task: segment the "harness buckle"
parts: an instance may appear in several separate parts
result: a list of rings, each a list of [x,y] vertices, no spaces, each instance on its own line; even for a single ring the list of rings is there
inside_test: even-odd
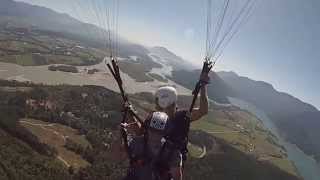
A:
[[[145,161],[143,159],[140,159],[133,161],[132,166],[137,167],[141,167],[145,165]]]

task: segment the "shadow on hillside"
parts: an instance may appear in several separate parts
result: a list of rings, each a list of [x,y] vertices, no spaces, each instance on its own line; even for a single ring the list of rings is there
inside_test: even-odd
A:
[[[189,157],[189,158],[186,164],[186,180],[196,179],[199,180],[209,180],[213,179],[222,180],[301,180],[302,178],[294,176],[267,162],[257,161],[254,157],[244,153],[236,149],[224,141],[225,140],[215,138],[218,144],[221,148],[224,153],[211,154],[207,154],[204,158],[200,159]]]

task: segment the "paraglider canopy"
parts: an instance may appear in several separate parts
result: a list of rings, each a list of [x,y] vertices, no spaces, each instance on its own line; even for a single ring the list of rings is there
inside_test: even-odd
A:
[[[240,28],[249,18],[256,1],[254,0],[242,0],[244,1],[236,0],[208,0],[207,3],[206,31],[206,45],[205,56],[203,65],[202,69],[202,73],[208,74],[219,59],[227,45],[236,34]],[[192,93],[193,95],[193,99],[191,104],[189,108],[189,112],[192,113],[194,105],[198,96],[201,87],[208,83],[203,81],[199,80],[196,85]]]
[[[224,50],[229,43],[236,34],[240,30],[241,26],[245,24],[251,16],[253,8],[257,0],[208,0],[207,5],[206,30],[206,40],[205,61],[212,60],[216,63],[219,59],[223,53]]]
[[[119,20],[120,4],[120,0],[71,0],[71,7],[78,19],[88,19],[93,18],[97,24],[95,24],[99,27],[96,32],[86,26],[83,26],[84,30],[86,30],[88,35],[93,38],[98,37],[103,40],[106,51],[111,55],[109,56],[114,58],[118,57],[119,53]],[[82,16],[90,16],[90,18],[84,17]],[[85,11],[87,13],[82,13]]]

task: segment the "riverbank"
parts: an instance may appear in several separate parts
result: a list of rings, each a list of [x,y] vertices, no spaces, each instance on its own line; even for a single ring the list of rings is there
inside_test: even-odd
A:
[[[117,92],[119,91],[117,85],[112,76],[107,70],[105,66],[104,62],[91,66],[82,66],[76,67],[79,69],[79,73],[72,73],[56,71],[48,71],[48,65],[40,66],[20,66],[15,64],[7,63],[0,63],[0,78],[6,80],[29,81],[36,83],[41,83],[51,85],[65,84],[74,85],[93,85],[102,86],[111,90]],[[157,81],[157,80],[150,82],[137,82],[132,78],[128,75],[122,72],[122,77],[124,81],[125,88],[128,93],[150,92],[154,92],[159,86],[167,85],[171,85],[176,87],[179,93],[183,95],[190,95],[191,91],[177,84],[172,81],[165,82]],[[84,70],[85,68],[90,69],[94,68],[99,70],[99,72],[92,74],[85,73]]]
[[[266,127],[268,129],[278,138],[280,144],[284,146],[287,152],[288,157],[295,165],[297,169],[299,174],[306,180],[319,180],[320,178],[320,165],[312,157],[307,155],[302,151],[295,145],[285,141],[280,135],[279,131],[278,130],[275,126],[271,119],[262,111],[253,105],[247,102],[234,98],[229,98],[230,102],[234,105],[246,110],[254,114],[260,119],[261,119],[263,123]]]

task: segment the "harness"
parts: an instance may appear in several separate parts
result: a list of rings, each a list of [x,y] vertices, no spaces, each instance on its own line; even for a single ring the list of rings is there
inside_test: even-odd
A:
[[[188,152],[187,148],[188,140],[188,136],[190,125],[191,120],[188,111],[178,111],[175,113],[175,117],[170,121],[174,124],[171,127],[167,136],[168,142],[174,144],[175,147],[179,149],[182,154],[186,154]]]
[[[169,132],[170,129],[169,118],[166,113],[160,112],[152,112],[150,118],[147,119],[144,124],[145,132],[144,137],[145,154],[150,157],[149,158],[149,162],[151,166],[153,173],[154,178],[157,180],[161,178],[164,174],[168,172],[169,168],[166,164],[166,160],[161,157],[163,157],[163,153],[166,147],[167,142],[168,143],[167,139]],[[153,131],[154,135],[155,134],[159,133],[159,136],[157,140],[159,142],[151,142],[149,138],[150,138],[150,134],[149,133]],[[160,149],[157,148],[159,147],[154,147],[155,149],[152,148],[152,143],[156,143],[154,144],[160,143]],[[171,179],[170,175],[167,179]]]
[[[169,159],[175,149],[178,149],[182,153],[183,157],[183,161],[185,161],[187,156],[186,155],[188,151],[187,148],[189,127],[190,129],[191,115],[195,102],[198,96],[200,90],[203,85],[209,82],[203,82],[200,80],[197,84],[193,92],[193,99],[189,111],[184,111],[176,113],[173,127],[171,127],[171,131],[166,132],[162,138],[163,142],[159,152],[157,153],[156,157],[150,157],[148,146],[148,141],[149,137],[148,130],[150,123],[150,121],[143,122],[139,117],[136,112],[133,108],[129,101],[127,96],[124,91],[122,84],[123,84],[120,74],[120,70],[115,59],[112,58],[111,62],[112,66],[110,64],[106,64],[117,83],[119,87],[124,103],[124,111],[123,115],[122,124],[126,122],[128,115],[133,116],[135,121],[141,123],[144,129],[144,151],[145,157],[134,157],[128,144],[128,134],[125,128],[121,128],[121,133],[124,143],[125,148],[127,152],[130,162],[131,167],[142,167],[147,165],[145,164],[151,163],[152,168],[156,173],[155,179],[160,179],[161,173],[157,170],[159,169],[160,159],[163,161],[161,158],[165,150],[169,147],[172,151],[168,154]],[[210,61],[207,58],[203,66],[202,72],[208,73],[211,69],[214,64]],[[156,123],[151,125],[156,128],[164,127]],[[137,179],[133,174],[133,179]],[[131,169],[128,174],[132,173]],[[171,179],[170,177],[167,179]]]
[[[164,113],[158,112],[152,112],[147,120],[143,123],[144,131],[143,137],[138,140],[143,140],[143,156],[130,156],[131,158],[130,162],[131,172],[132,177],[134,174],[134,170],[137,169],[142,168],[146,166],[150,166],[152,172],[153,180],[167,179],[169,180],[173,177],[169,173],[169,163],[178,163],[178,157],[173,156],[174,152],[180,154],[186,147],[184,142],[178,142],[177,137],[176,139],[172,138],[177,129],[176,126],[180,121],[185,119],[180,119],[169,120],[168,116]],[[176,114],[175,118],[181,118],[184,113],[179,111]],[[133,149],[136,144],[132,144]],[[172,122],[177,121],[177,124]],[[131,155],[134,155],[134,153],[131,152]],[[130,153],[130,146],[128,151]],[[180,134],[179,137],[183,137]],[[187,130],[184,131],[187,132]]]

